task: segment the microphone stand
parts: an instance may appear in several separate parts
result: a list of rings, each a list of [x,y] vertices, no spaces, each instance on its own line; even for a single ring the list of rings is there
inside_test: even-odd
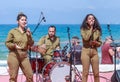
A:
[[[32,33],[33,36],[34,33],[41,23],[43,20],[45,23],[45,17],[42,17],[41,21],[40,19],[39,21]],[[41,19],[41,16],[40,17]]]
[[[112,47],[114,47],[114,52],[115,50],[114,57],[114,72],[115,76],[113,78],[117,79],[116,78],[116,55],[117,49],[116,51],[117,44],[115,43],[111,33],[110,27],[109,23],[107,26],[108,30],[110,36],[113,41],[114,42],[109,45]],[[111,76],[111,78],[112,78],[112,77]]]
[[[107,28],[108,26],[108,31],[110,36],[113,41],[112,45],[113,44],[112,48],[113,46],[115,50],[114,63],[115,63],[114,67],[114,71],[116,71],[116,45],[114,45],[115,43],[112,36],[110,28],[110,25],[108,23]],[[110,45],[111,45],[111,44],[110,43]]]
[[[72,56],[70,54],[70,82],[72,82]],[[68,34],[69,44],[70,49],[72,49],[71,46],[70,35],[69,30],[70,30],[68,26],[67,30]]]
[[[41,17],[43,13],[41,11],[40,17],[38,23],[32,33],[32,36],[34,34],[36,30],[42,22],[42,21],[46,22],[45,19],[44,15],[41,19]],[[38,56],[36,51],[36,58],[35,63],[36,61],[35,65],[36,63],[36,70],[35,68],[36,72],[36,82],[39,82],[41,80],[37,80],[38,76]],[[31,63],[31,49],[29,49],[29,57]]]
[[[45,19],[44,15],[41,20],[41,17],[43,13],[41,11],[41,14],[38,22],[35,28],[31,34],[33,35],[35,32],[37,28],[38,28],[42,21],[46,22]],[[31,61],[31,49],[29,49],[29,57]]]
[[[113,41],[114,42],[111,32],[109,23],[107,26],[108,30],[110,36]]]

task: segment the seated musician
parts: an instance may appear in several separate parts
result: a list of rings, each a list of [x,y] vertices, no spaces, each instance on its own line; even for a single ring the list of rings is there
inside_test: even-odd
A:
[[[71,62],[73,63],[71,64],[79,65],[77,64],[81,64],[81,54],[82,46],[78,43],[80,43],[79,38],[77,36],[73,36],[75,37],[72,37],[72,47],[69,52],[67,56],[69,58],[69,62]],[[70,56],[72,59],[72,61],[71,61]]]
[[[46,63],[47,63],[52,60],[53,56],[53,51],[59,48],[60,50],[60,41],[59,37],[58,37],[54,34],[56,34],[56,27],[54,26],[49,26],[48,30],[48,34],[44,36],[39,40],[38,45],[38,50],[40,54],[41,54],[45,62]]]

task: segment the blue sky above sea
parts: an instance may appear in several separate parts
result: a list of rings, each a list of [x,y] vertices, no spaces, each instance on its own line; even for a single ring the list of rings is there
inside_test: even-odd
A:
[[[98,19],[101,24],[119,24],[120,22],[119,17],[120,19],[120,10],[119,12],[120,7],[119,2],[120,4],[120,0],[73,0],[37,0],[12,0],[10,1],[6,0],[2,0],[0,3],[0,24],[16,24],[16,17],[19,12],[24,12],[28,17],[28,23],[31,24],[37,24],[40,16],[41,12],[43,12],[46,19],[46,22],[42,24],[81,24],[81,23],[86,15],[86,14],[91,13],[95,15]]]

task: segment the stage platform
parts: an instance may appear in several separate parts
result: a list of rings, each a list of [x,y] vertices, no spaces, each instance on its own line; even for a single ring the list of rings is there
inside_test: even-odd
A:
[[[52,82],[66,82],[65,79],[65,77],[60,77],[62,76],[66,75],[65,76],[69,75],[70,70],[69,72],[69,70],[70,66],[63,63],[64,66],[60,67],[60,70],[58,65],[57,65],[52,68],[50,69],[52,69],[51,72],[51,78]],[[114,66],[112,63],[111,65],[105,64],[101,64],[99,65],[100,73],[99,71],[100,78],[100,82],[111,82],[111,78],[114,72]],[[0,69],[0,82],[9,82],[9,73],[8,75],[9,70],[7,66],[1,66]],[[72,78],[74,77],[75,81],[76,79],[76,82],[81,82],[82,70],[82,65],[75,65],[75,67],[73,66],[74,69],[76,67],[79,72],[72,72]],[[43,78],[41,73],[35,74],[37,73],[34,73],[34,77],[32,78],[34,78],[34,82],[43,82]],[[17,82],[25,82],[25,78],[21,70],[20,68],[18,77]],[[93,74],[92,72],[92,68],[90,67],[89,73],[88,82],[94,82]],[[116,70],[120,70],[120,65],[116,65]],[[77,76],[76,77],[73,76],[75,75]],[[67,74],[66,72],[67,70]],[[76,75],[78,75],[80,76],[78,76]],[[62,75],[63,74],[65,75]]]

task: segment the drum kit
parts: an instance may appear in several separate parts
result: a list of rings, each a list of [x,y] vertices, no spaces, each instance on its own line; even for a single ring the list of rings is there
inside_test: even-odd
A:
[[[52,61],[51,61],[46,64],[45,65],[44,60],[41,55],[40,59],[39,57],[38,59],[38,55],[37,53],[42,52],[42,50],[44,54],[45,49],[41,48],[42,47],[35,46],[31,47],[30,51],[29,55],[30,53],[30,58],[31,66],[34,74],[35,72],[36,74],[36,82],[70,82],[69,79],[69,74],[70,68],[69,70],[70,66],[68,62],[67,63],[66,53],[68,46],[67,48],[68,43],[63,49],[64,50],[57,50],[53,51],[53,57]],[[45,17],[44,17],[42,12],[41,11],[40,18],[41,20],[39,20],[37,25],[32,33],[32,36],[36,30],[41,23],[43,19],[44,21],[45,19]],[[36,56],[37,57],[33,57],[32,59],[31,55],[31,51],[36,52]],[[42,78],[38,79],[37,76],[38,78],[38,74],[41,74],[42,72]],[[68,79],[65,78],[68,77]],[[42,19],[41,18],[42,16]]]
[[[53,53],[53,58],[50,62],[49,61],[46,65],[43,58],[42,59],[42,55],[39,59],[38,56],[38,51],[36,50],[31,50],[37,53],[36,56],[36,57],[31,58],[31,66],[34,74],[35,72],[37,77],[39,75],[40,75],[41,73],[42,77],[38,79],[36,78],[37,79],[36,82],[71,82],[66,80],[69,80],[70,67],[70,63],[69,63],[67,58],[66,55],[67,54],[66,51],[67,47],[66,46],[62,49],[64,50],[54,50]],[[39,47],[37,47],[32,48],[35,49]],[[79,82],[81,81],[77,81],[75,82]],[[65,78],[67,77],[68,79]]]

